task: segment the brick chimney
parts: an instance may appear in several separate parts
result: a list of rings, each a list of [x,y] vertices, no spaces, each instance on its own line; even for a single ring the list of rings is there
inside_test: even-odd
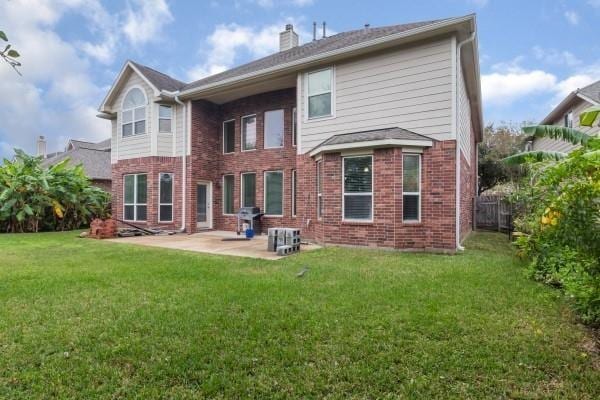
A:
[[[47,144],[44,136],[40,136],[37,140],[37,156],[42,156],[42,158],[46,158],[47,154]]]
[[[280,33],[280,51],[284,51],[292,48],[298,46],[298,34],[294,32],[292,24],[287,24],[284,31]]]

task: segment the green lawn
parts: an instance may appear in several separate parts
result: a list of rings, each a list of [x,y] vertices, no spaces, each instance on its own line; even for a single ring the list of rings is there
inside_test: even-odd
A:
[[[597,355],[592,354],[589,335],[574,319],[557,291],[528,280],[504,236],[478,233],[466,244],[467,252],[456,256],[394,253],[384,251],[332,248],[303,253],[275,262],[147,248],[76,238],[76,232],[40,234],[0,235],[0,398],[19,399],[54,398],[371,398],[600,398],[600,374]],[[311,268],[304,278],[295,277],[305,264]]]

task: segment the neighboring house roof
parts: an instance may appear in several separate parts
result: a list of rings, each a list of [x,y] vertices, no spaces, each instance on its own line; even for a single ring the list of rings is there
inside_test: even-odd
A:
[[[444,20],[432,20],[413,23],[380,27],[366,28],[340,33],[282,51],[214,75],[207,77],[185,85],[182,89],[183,91],[193,89],[204,85],[213,83],[243,75],[316,55],[330,51],[339,49],[360,43],[397,33],[408,31],[423,26],[433,24]]]
[[[396,145],[403,146],[429,147],[433,145],[433,139],[399,127],[393,127],[395,128],[378,129],[335,135],[327,139],[310,151],[311,156],[324,152],[331,151],[337,151],[345,149]]]
[[[593,105],[600,105],[600,80],[582,88],[579,88],[569,94],[539,123],[543,125],[551,124],[571,107],[576,99],[581,99],[586,101]]]
[[[47,158],[42,161],[42,165],[46,167],[56,164],[68,158],[70,159],[70,164],[75,165],[82,164],[84,170],[91,180],[111,180],[111,167],[110,138],[104,141],[96,143],[87,142],[76,140],[71,140],[67,150],[63,152],[49,154]]]

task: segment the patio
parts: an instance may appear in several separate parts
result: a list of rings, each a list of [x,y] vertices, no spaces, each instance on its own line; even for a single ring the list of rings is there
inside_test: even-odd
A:
[[[185,234],[128,237],[111,239],[106,240],[117,243],[125,243],[146,246],[158,247],[214,254],[276,260],[283,258],[275,253],[267,251],[267,235],[256,236],[252,239],[247,241],[241,240],[224,241],[223,239],[231,239],[244,237],[238,236],[235,232],[221,231],[208,231],[189,235]],[[320,248],[320,246],[313,244],[306,244],[301,246],[301,251],[308,251]]]

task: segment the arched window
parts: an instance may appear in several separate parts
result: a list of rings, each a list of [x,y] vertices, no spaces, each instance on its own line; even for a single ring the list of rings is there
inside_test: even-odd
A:
[[[134,135],[138,135],[146,133],[146,98],[143,92],[138,88],[132,88],[124,98],[122,106],[122,136],[126,137]]]

